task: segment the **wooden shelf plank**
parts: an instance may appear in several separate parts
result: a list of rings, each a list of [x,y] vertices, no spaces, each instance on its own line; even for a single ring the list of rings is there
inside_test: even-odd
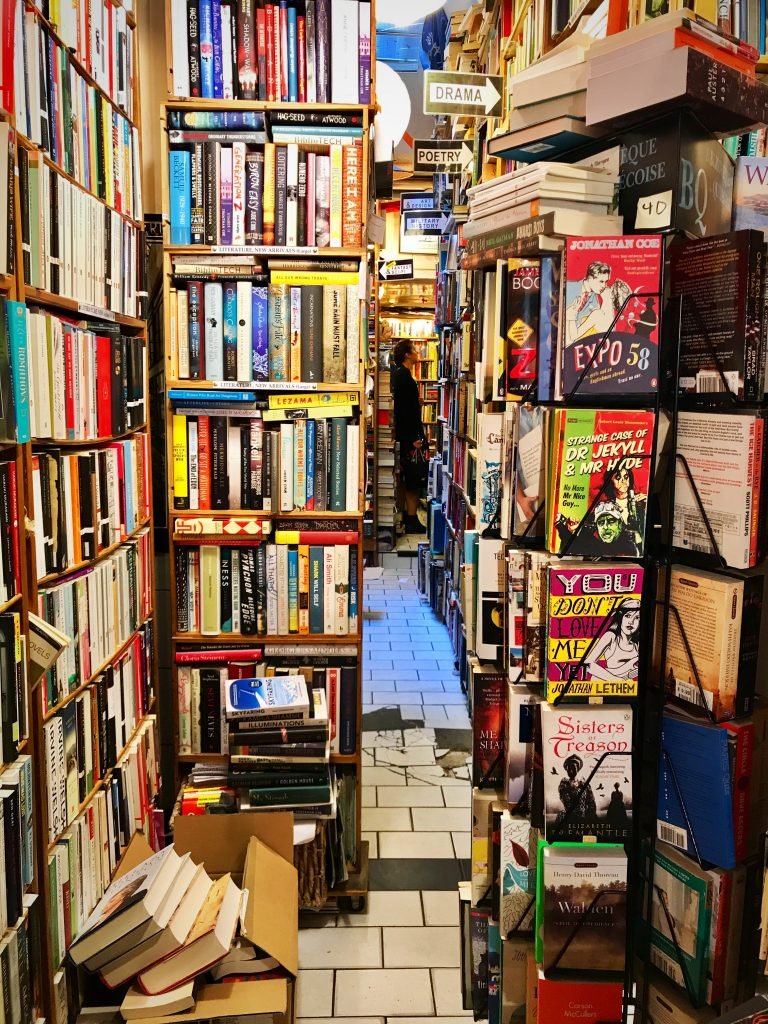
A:
[[[28,306],[38,304],[51,307],[69,313],[77,314],[80,319],[99,319],[97,315],[90,312],[81,312],[82,308],[87,305],[83,302],[30,286],[25,283],[24,292]],[[104,311],[110,315],[102,318],[128,328],[139,330],[145,330],[145,321],[106,309]]]
[[[75,564],[63,570],[47,574],[37,579],[37,588],[46,587],[61,581],[70,575],[80,572],[93,566],[115,552],[121,547],[137,537],[139,533],[151,524],[151,518],[145,520],[133,531],[124,538],[101,550],[91,559],[85,560]]]
[[[280,101],[273,102],[258,100],[231,100],[192,98],[171,98],[162,105],[166,110],[219,110],[284,111],[305,111],[309,109],[316,112],[351,113],[360,113],[377,109],[377,104],[323,103],[315,103]]]
[[[247,635],[226,633],[211,635],[205,635],[198,633],[174,633],[172,638],[175,643],[208,644],[234,644],[242,646],[249,645],[280,644],[284,645],[305,644],[329,644],[348,645],[357,644],[361,642],[360,634],[348,635],[307,634],[269,635]]]
[[[265,382],[261,381],[247,382],[237,382],[235,386],[224,382],[204,380],[168,380],[166,385],[167,389],[175,389],[211,391],[221,394],[229,392],[235,394],[241,391],[259,391],[269,393],[304,393],[327,392],[331,393],[344,392],[354,392],[360,395],[364,390],[364,385],[356,384],[350,384],[322,383],[312,384],[308,382]]]

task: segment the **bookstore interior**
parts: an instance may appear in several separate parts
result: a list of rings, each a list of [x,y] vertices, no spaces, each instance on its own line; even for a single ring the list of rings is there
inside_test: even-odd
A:
[[[0,1024],[462,1024],[768,1024],[768,437],[768,0],[161,0],[0,0]]]

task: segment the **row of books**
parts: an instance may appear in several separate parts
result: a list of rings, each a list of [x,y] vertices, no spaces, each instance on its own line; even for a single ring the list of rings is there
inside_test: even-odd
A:
[[[4,1012],[10,1016],[17,1010],[17,1019],[24,1024],[32,1024],[36,1018],[36,995],[38,991],[35,976],[36,961],[35,957],[37,925],[31,923],[30,915],[36,912],[34,908],[37,897],[30,894],[25,897],[25,909],[23,915],[8,928],[3,942],[0,946],[0,973],[2,989],[2,999]]]
[[[19,529],[19,505],[17,483],[17,461],[0,462],[0,515],[2,519],[2,529],[0,529],[0,603],[5,603],[20,592],[22,586],[20,536]]]
[[[139,137],[137,127],[106,98],[99,89],[90,83],[72,60],[67,47],[57,40],[39,20],[35,12],[20,5],[21,17],[17,19],[15,63],[16,81],[15,97],[16,129],[33,142],[64,172],[90,193],[114,209],[138,221],[143,218],[139,161]],[[117,104],[126,109],[133,69],[126,67],[124,44],[118,65]],[[45,158],[31,153],[31,162],[41,167],[45,166]],[[124,26],[122,43],[130,42],[133,63],[132,38],[126,40]],[[99,45],[109,45],[108,37],[98,38]],[[125,12],[108,4],[110,10]]]
[[[359,379],[360,337],[360,308],[357,275],[334,272],[288,271],[272,273],[269,286],[253,285],[249,280],[228,283],[193,281],[170,292],[171,350],[176,352],[178,380],[195,379],[218,381],[299,381],[333,383],[357,383]],[[339,277],[341,282],[321,283]]]
[[[0,926],[4,935],[8,928],[14,926],[23,915],[26,904],[25,898],[34,880],[33,823],[35,814],[31,755],[22,754],[0,774],[0,862],[3,882],[0,886]]]
[[[176,632],[216,636],[222,633],[267,636],[295,634],[341,636],[358,634],[360,618],[356,532],[345,532],[336,540],[333,533],[321,531],[276,531],[274,543],[230,545],[231,541],[223,537],[220,542],[176,547]]]
[[[15,72],[17,115],[23,100],[35,95],[33,85],[26,91],[22,75],[32,77],[32,70],[39,66],[31,57],[35,53],[32,29],[36,27],[58,45],[60,61],[72,51],[77,62],[117,106],[125,110],[129,117],[133,117],[135,102],[134,89],[136,72],[133,29],[126,16],[133,10],[132,3],[128,5],[114,3],[110,0],[41,0],[35,6],[47,21],[55,26],[56,41],[39,21],[36,13],[16,3],[15,38]],[[9,102],[13,97],[12,82],[3,75],[4,109],[15,109]],[[41,83],[49,72],[49,66],[40,64]],[[72,72],[80,76],[79,68],[71,67]],[[50,97],[50,83],[46,89]]]
[[[657,427],[655,414],[648,410],[553,409],[509,403],[506,412],[478,414],[477,499],[479,529],[498,528],[503,537],[541,538],[549,551],[560,555],[638,558],[646,549],[647,510],[653,486],[652,445]],[[764,416],[762,412],[685,411],[679,413],[676,440],[664,435],[665,419],[658,425],[662,432],[661,456],[675,461],[673,545],[683,550],[719,555],[730,568],[746,569],[757,565],[765,546],[762,506],[765,499],[764,472]]]
[[[38,614],[73,640],[48,672],[44,689],[44,703],[49,707],[55,706],[114,659],[116,654],[152,612],[151,547],[149,530],[145,529],[117,550],[92,566],[38,592]]]
[[[43,728],[47,775],[51,785],[49,801],[49,842],[55,841],[67,823],[73,821],[80,807],[94,788],[118,762],[137,726],[147,712],[152,698],[152,632],[149,624],[137,633],[125,653],[71,700],[45,720]]]
[[[17,189],[15,179],[16,157],[16,132],[8,122],[1,122],[0,127],[0,195],[6,196],[5,214],[0,220],[0,273],[5,275],[14,273],[16,262],[15,198]]]
[[[3,763],[10,764],[16,760],[20,742],[29,737],[29,709],[27,695],[27,670],[26,666],[27,640],[21,631],[21,616],[19,611],[0,614],[0,694],[0,751]]]
[[[87,315],[92,307],[137,318],[144,306],[140,272],[143,232],[139,226],[65,178],[46,163],[40,155],[19,149],[19,178],[21,221],[25,284],[79,302]]]
[[[64,822],[63,830],[49,854],[47,865],[52,911],[50,918],[53,955],[56,967],[63,963],[67,950],[79,935],[108,888],[122,853],[133,835],[140,830],[155,844],[163,841],[164,833],[159,826],[159,814],[154,805],[159,789],[155,718],[150,716],[92,798],[71,820]],[[62,749],[58,751],[57,772],[64,766]],[[52,784],[48,789],[49,811],[54,789]]]
[[[122,334],[117,325],[74,322],[31,307],[28,314],[28,362],[30,435],[35,438],[73,441],[102,439],[119,436],[143,426],[146,421],[146,344],[143,338]]]
[[[325,136],[303,128],[289,135],[273,130],[277,144],[265,141],[257,149],[250,143],[250,133],[214,133],[170,132],[171,149],[169,157],[170,233],[171,245],[260,246],[359,247],[362,243],[363,150],[361,129],[350,127],[344,143],[325,144]],[[312,148],[304,149],[294,138]]]
[[[150,512],[149,489],[148,438],[141,433],[132,438],[94,451],[83,451],[73,454],[63,451],[41,451],[32,459],[32,482],[36,513],[35,540],[38,578],[61,572],[94,558],[106,549],[124,540],[148,520]]]
[[[180,97],[191,97],[320,103],[363,104],[371,103],[371,4],[366,0],[297,0],[260,3],[255,0],[241,0],[236,5],[216,0],[200,0],[194,3],[175,0],[172,5],[172,31],[173,95]]]
[[[357,512],[359,505],[359,426],[340,416],[327,419],[297,419],[272,426],[258,418],[244,419],[215,415],[190,416],[174,413],[172,420],[174,473],[174,508],[181,510],[249,509],[283,513],[295,511]],[[351,411],[351,407],[334,406],[325,411]]]

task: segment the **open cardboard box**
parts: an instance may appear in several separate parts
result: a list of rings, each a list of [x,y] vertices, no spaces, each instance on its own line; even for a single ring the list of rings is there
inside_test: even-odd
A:
[[[198,989],[195,1009],[183,1013],[146,1019],[142,1024],[179,1024],[224,1017],[252,1017],[257,1015],[276,1024],[292,1024],[294,1017],[295,980],[298,969],[298,876],[293,864],[293,813],[275,812],[267,814],[253,813],[177,817],[174,822],[175,847],[179,855],[188,852],[196,863],[203,863],[208,874],[215,878],[229,871],[236,882],[248,890],[248,899],[243,916],[242,935],[277,960],[291,978],[201,985]],[[143,836],[135,835],[125,853],[116,878],[153,854]]]

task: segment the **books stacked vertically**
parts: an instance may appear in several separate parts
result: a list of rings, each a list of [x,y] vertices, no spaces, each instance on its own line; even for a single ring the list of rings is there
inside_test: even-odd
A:
[[[32,306],[28,315],[28,359],[30,432],[34,438],[73,441],[116,437],[143,426],[146,421],[146,344],[143,338],[124,335],[115,324],[77,324]]]
[[[33,830],[34,806],[32,764],[30,755],[20,755],[14,763],[0,774],[0,862],[2,866],[3,881],[0,887],[0,924],[4,932],[18,922],[28,904],[27,896],[34,878]]]
[[[15,181],[16,151],[16,135],[12,126],[5,121],[0,126],[0,195],[8,196],[7,214],[0,224],[0,274],[6,275],[14,273],[16,264],[15,209],[16,186]]]
[[[246,509],[287,514],[295,510],[311,512],[357,512],[359,505],[359,425],[351,421],[353,406],[334,402],[335,398],[358,401],[358,395],[326,395],[328,401],[302,395],[303,409],[291,401],[292,409],[253,412],[246,419],[238,408],[232,416],[232,406],[201,411],[183,406],[172,417],[174,470],[174,508],[180,510],[228,510]]]
[[[169,131],[170,238],[173,245],[313,247],[323,248],[358,247],[362,244],[363,132],[359,125],[275,125],[272,129],[273,142],[267,142],[263,131]]]
[[[221,535],[206,542],[179,545],[176,554],[176,632],[215,636],[221,633],[248,636],[285,636],[292,634],[338,636],[357,635],[359,628],[359,605],[356,531],[337,531],[320,528],[314,529],[310,523],[302,530],[276,530],[274,543],[254,544],[248,536],[236,537]]]
[[[0,602],[4,603],[21,592],[22,586],[20,535],[19,518],[23,511],[19,506],[19,493],[17,467],[16,461],[2,461],[0,465],[0,514],[2,518],[2,529],[0,529]]]
[[[201,0],[190,7],[179,0],[173,0],[171,40],[174,96],[231,99],[347,104],[371,103],[371,3],[365,0],[302,0],[298,3],[257,3],[246,0],[236,6],[217,0]]]
[[[245,281],[190,280],[171,292],[171,335],[177,355],[176,371],[180,380],[207,380],[211,381],[359,383],[360,315],[358,269],[352,272],[272,271],[269,286]],[[226,279],[227,266],[218,269]]]

